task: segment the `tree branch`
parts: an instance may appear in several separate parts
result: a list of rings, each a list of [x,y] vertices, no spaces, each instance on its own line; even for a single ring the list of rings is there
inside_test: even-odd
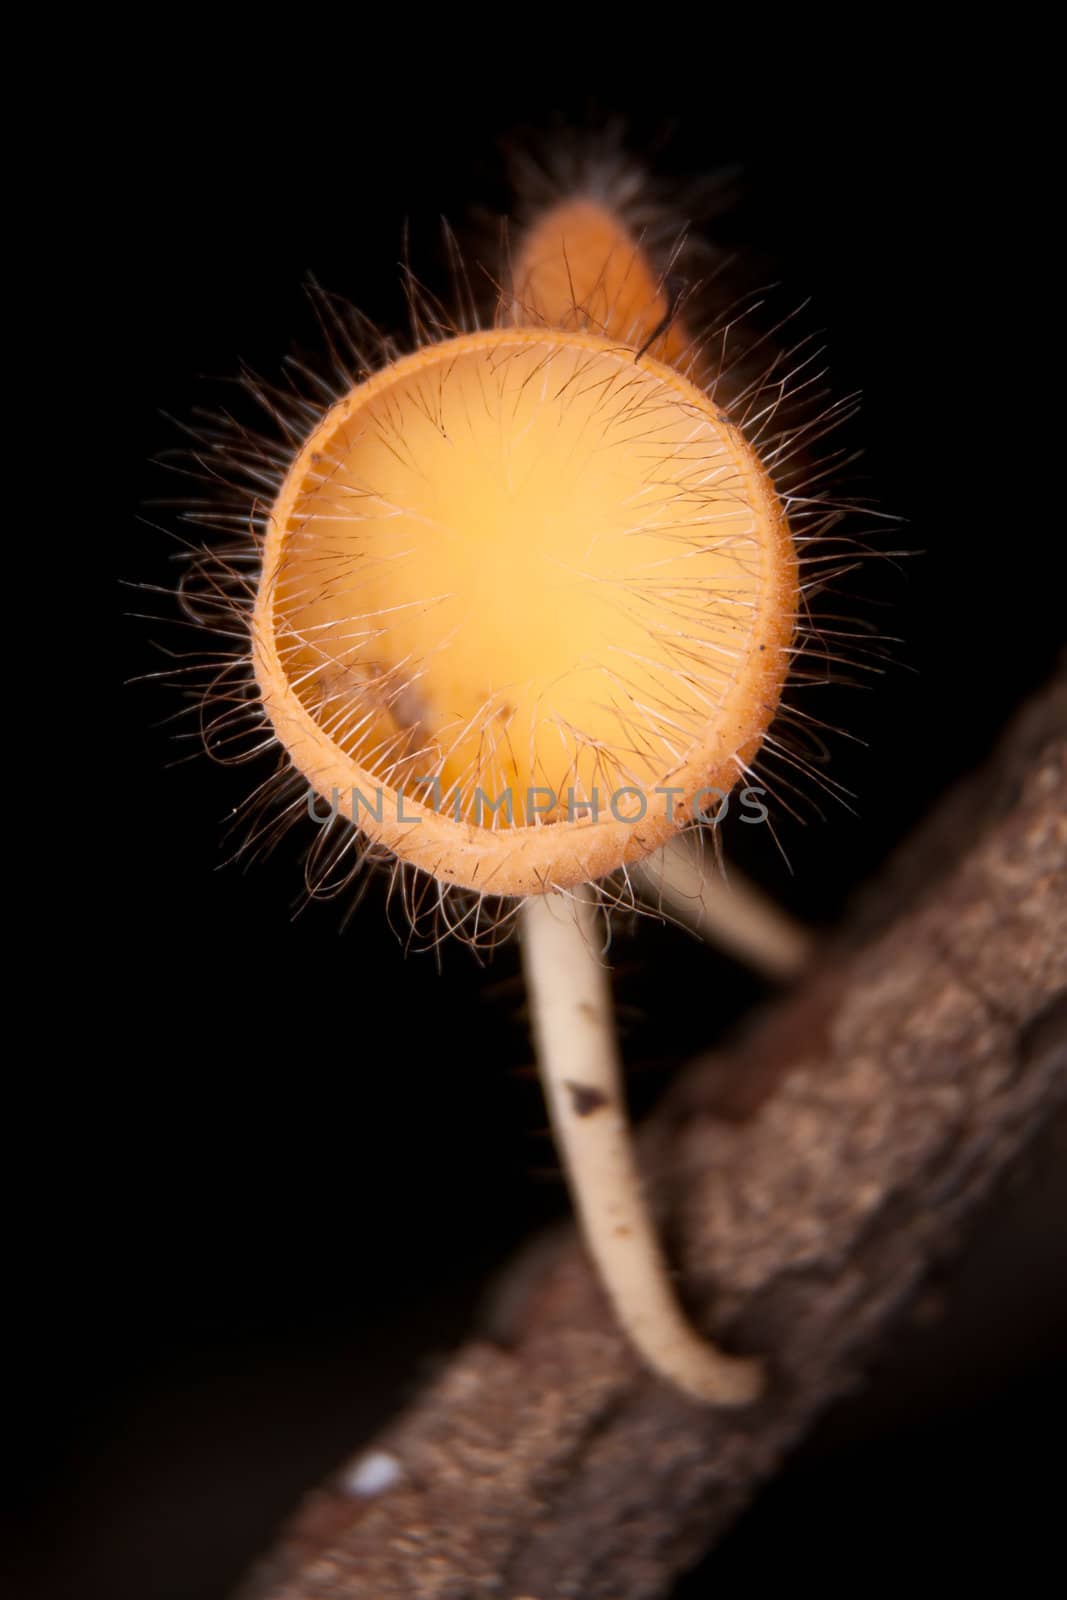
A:
[[[731,1413],[693,1405],[641,1369],[618,1331],[573,1237],[518,1273],[497,1342],[470,1342],[349,1473],[313,1496],[244,1593],[259,1600],[549,1600],[655,1600],[712,1544],[828,1405],[851,1388],[935,1263],[957,1244],[965,1221],[1067,1095],[1067,678],[1062,677],[1015,722],[987,770],[943,804],[813,965],[802,986],[756,1022],[743,1042],[744,1078],[727,1049],[692,1064],[643,1134],[645,1177],[673,1242],[693,1320],[726,1348],[765,1357],[772,1377],[769,1395],[753,1408]]]

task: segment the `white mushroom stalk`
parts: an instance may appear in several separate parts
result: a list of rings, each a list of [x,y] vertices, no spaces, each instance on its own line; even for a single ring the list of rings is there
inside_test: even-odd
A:
[[[811,932],[732,868],[728,877],[707,867],[701,842],[693,834],[682,834],[648,857],[635,871],[643,881],[653,904],[670,912],[700,937],[718,946],[774,981],[787,982],[798,975],[810,958],[814,942]]]
[[[625,1107],[608,974],[599,957],[600,934],[594,889],[582,886],[568,895],[554,893],[530,898],[522,908],[522,947],[541,1076],[554,1131],[585,1240],[620,1323],[639,1353],[652,1369],[696,1400],[722,1406],[748,1405],[762,1392],[762,1370],[758,1361],[730,1357],[702,1338],[686,1320],[678,1304],[644,1196]]]

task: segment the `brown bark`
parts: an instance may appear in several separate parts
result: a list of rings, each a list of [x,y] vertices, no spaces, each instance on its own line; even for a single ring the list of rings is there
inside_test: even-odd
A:
[[[959,1241],[967,1220],[1067,1095],[1067,683],[1063,676],[1015,722],[987,769],[948,801],[897,859],[803,981],[732,1046],[691,1064],[642,1137],[650,1190],[674,1249],[692,1316],[728,1348],[764,1355],[772,1380],[766,1399],[745,1412],[714,1412],[689,1403],[641,1370],[615,1326],[575,1242],[541,1253],[513,1282],[499,1343],[471,1342],[373,1445],[396,1463],[397,1481],[378,1495],[358,1495],[335,1483],[314,1495],[246,1592],[266,1600],[456,1600],[578,1597],[582,1600],[654,1600],[711,1544],[829,1404],[852,1387],[930,1271]]]

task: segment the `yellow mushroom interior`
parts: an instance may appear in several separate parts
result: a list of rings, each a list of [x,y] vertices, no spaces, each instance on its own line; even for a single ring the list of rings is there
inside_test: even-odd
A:
[[[724,695],[748,659],[761,588],[761,536],[729,433],[710,403],[675,374],[606,343],[545,331],[542,337],[450,342],[423,352],[340,402],[293,468],[300,473],[272,576],[274,641],[285,678],[319,728],[373,781],[475,823],[499,829],[552,818],[586,802],[604,807],[613,792],[666,786],[695,749],[712,739]]]

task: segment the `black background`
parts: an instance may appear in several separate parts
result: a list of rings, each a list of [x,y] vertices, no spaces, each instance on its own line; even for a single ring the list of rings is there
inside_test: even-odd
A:
[[[337,904],[291,916],[301,883],[298,840],[247,872],[225,865],[224,821],[252,779],[212,765],[175,734],[173,693],[141,682],[123,690],[105,807],[116,829],[105,867],[108,937],[85,919],[86,959],[103,958],[77,1018],[88,1067],[65,1097],[53,1173],[63,1209],[42,1369],[29,1394],[37,1420],[21,1471],[13,1562],[24,1592],[186,1600],[224,1596],[303,1490],[357,1450],[473,1324],[491,1274],[533,1229],[566,1213],[534,1080],[513,947],[482,969],[465,949],[406,956],[374,889],[343,936]],[[982,108],[916,76],[848,101],[799,81],[712,92],[713,78],[644,66],[577,90],[533,70],[485,70],[466,86],[442,41],[439,72],[357,60],[294,99],[285,76],[214,73],[204,58],[165,79],[157,67],[133,96],[102,185],[118,196],[129,238],[113,260],[132,350],[115,392],[131,462],[107,492],[105,534],[126,583],[172,584],[171,510],[150,503],[167,489],[148,460],[175,443],[174,418],[219,401],[240,360],[272,376],[293,340],[314,344],[302,283],[308,271],[390,329],[403,325],[397,261],[406,218],[420,275],[444,288],[437,216],[463,226],[474,205],[507,209],[501,138],[551,128],[555,111],[579,131],[624,113],[628,148],[669,179],[737,165],[736,202],[710,228],[754,281],[778,281],[783,307],[811,298],[806,327],[825,329],[833,391],[865,396],[842,441],[865,453],[849,485],[905,521],[886,541],[923,554],[869,565],[854,583],[899,638],[895,667],[865,691],[829,691],[822,714],[866,743],[834,740],[832,774],[855,793],[854,809],[781,826],[788,867],[762,829],[727,840],[751,874],[800,915],[828,923],[945,786],[985,754],[1013,706],[1049,672],[1062,631],[1051,535],[1026,523],[1011,437],[1021,403],[1002,361],[1031,314],[1005,287],[1003,270],[1026,219],[1010,151],[983,135]],[[1042,1545],[1035,1410],[1050,1424],[1056,1308],[1048,1174],[1039,1199],[993,1218],[971,1292],[973,1314],[940,1350],[892,1373],[771,1491],[683,1594],[725,1593],[799,1574],[845,1592],[859,1552],[902,1580],[922,1561],[959,1577],[977,1525],[985,1551],[1021,1567]],[[765,995],[757,979],[672,929],[647,922],[616,937],[616,990],[636,1107],[650,1105],[678,1063]],[[125,589],[120,607],[165,619],[122,621],[121,677],[159,670],[156,643],[176,644],[168,599]]]

